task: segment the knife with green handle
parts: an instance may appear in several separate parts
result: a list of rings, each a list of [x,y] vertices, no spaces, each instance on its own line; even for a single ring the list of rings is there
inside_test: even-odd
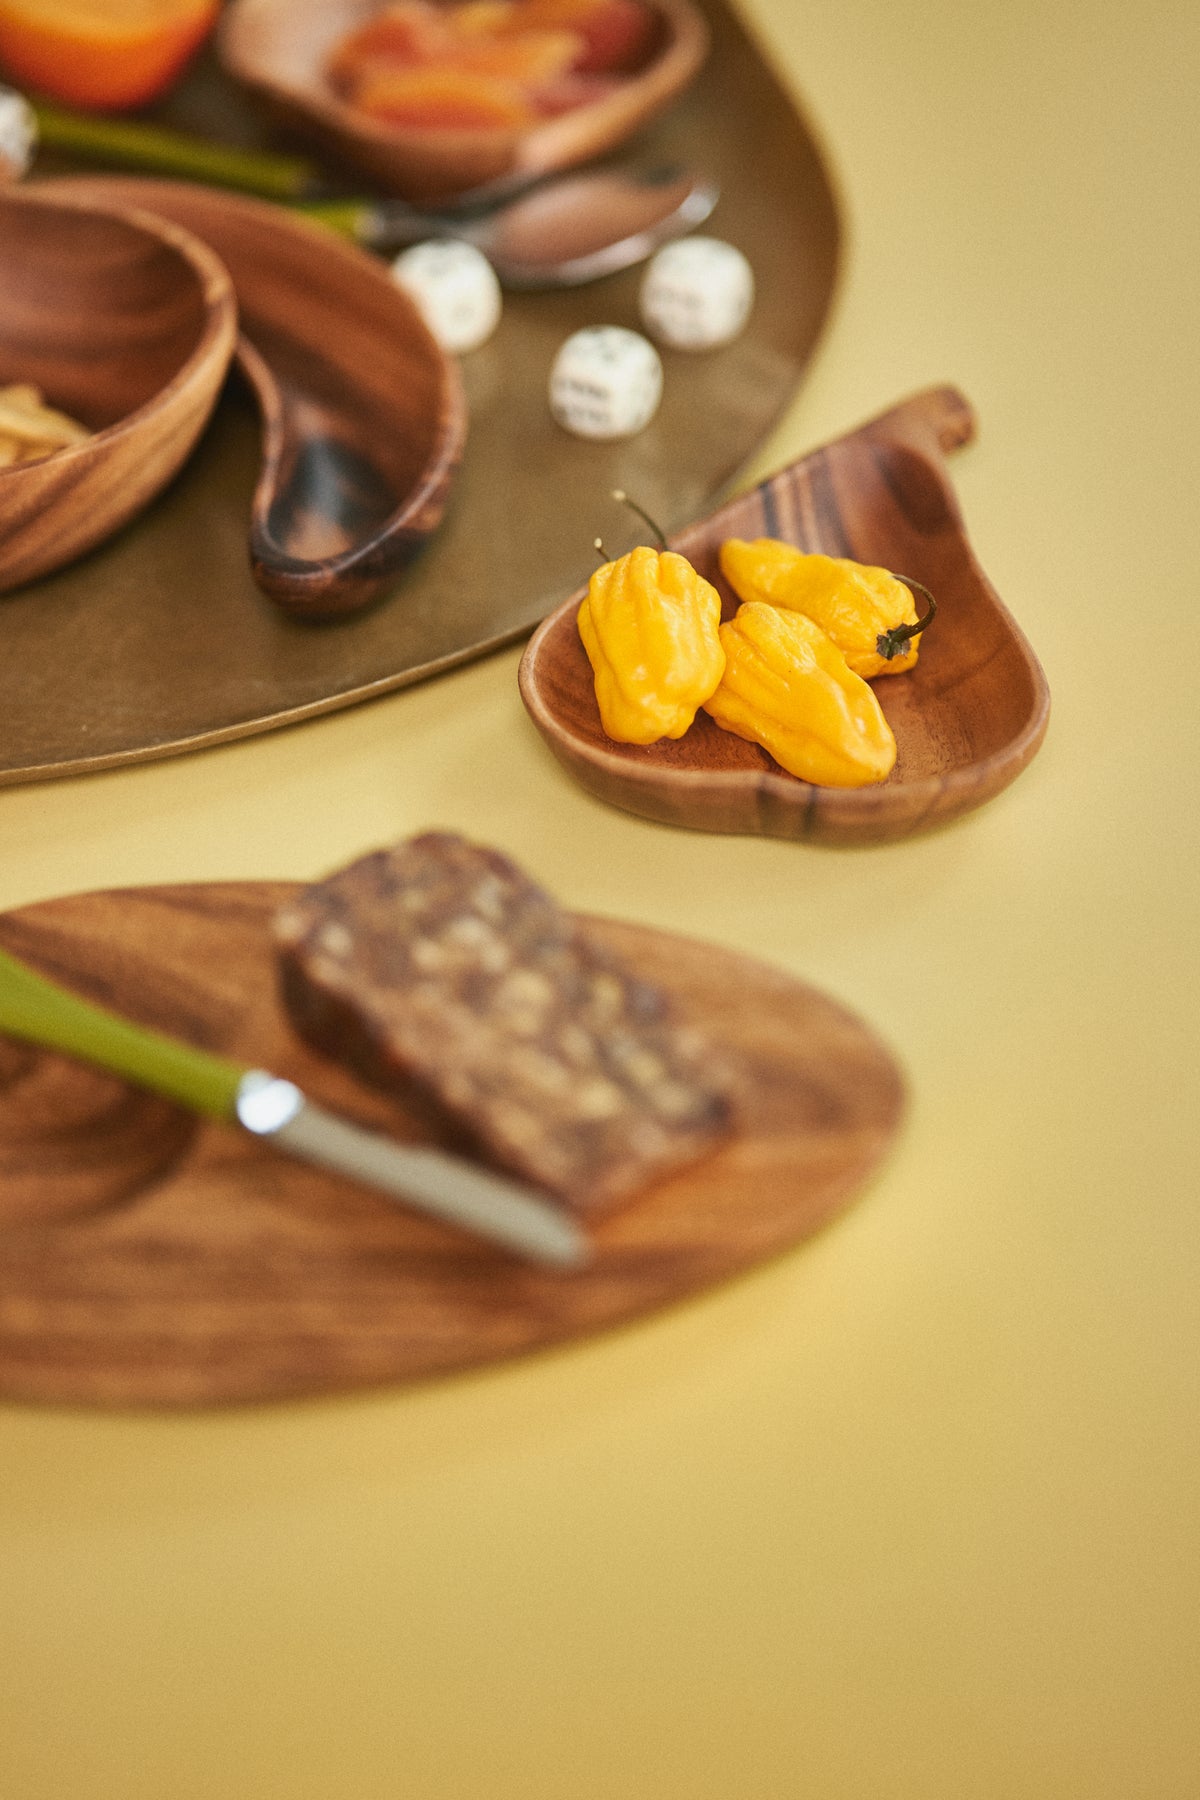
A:
[[[236,1125],[296,1157],[345,1174],[400,1202],[500,1244],[532,1260],[563,1267],[578,1267],[589,1259],[588,1239],[574,1220],[521,1184],[432,1147],[403,1145],[315,1106],[294,1084],[262,1070],[245,1067],[132,1022],[77,996],[0,950],[0,1033],[61,1051],[143,1086],[200,1114]]]

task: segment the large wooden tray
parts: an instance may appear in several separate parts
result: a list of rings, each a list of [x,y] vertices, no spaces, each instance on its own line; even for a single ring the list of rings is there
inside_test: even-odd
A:
[[[608,498],[613,485],[635,494],[671,530],[704,513],[753,453],[796,390],[834,293],[839,234],[835,201],[812,138],[724,0],[706,0],[714,48],[693,89],[622,157],[684,162],[718,179],[723,194],[709,228],[743,248],[757,271],[758,298],[749,326],[737,343],[705,356],[665,352],[666,389],[660,413],[644,433],[620,445],[587,445],[562,431],[549,416],[545,387],[553,354],[569,331],[597,322],[637,325],[638,270],[559,294],[508,295],[500,332],[462,364],[472,418],[465,457],[446,520],[426,550],[369,613],[322,626],[283,616],[250,579],[246,539],[259,458],[258,424],[248,396],[233,382],[195,456],[173,486],[116,540],[53,577],[0,600],[0,784],[65,775],[159,757],[277,727],[402,687],[523,635],[588,575],[598,532],[614,554],[633,541],[629,517]],[[204,64],[173,102],[174,122],[245,140],[258,134],[253,117],[225,79]]]
[[[794,978],[713,945],[614,921],[590,921],[635,969],[670,988],[699,1025],[727,1046],[741,1074],[736,1133],[713,1156],[646,1192],[594,1227],[595,1259],[582,1273],[549,1274],[273,1151],[232,1128],[202,1123],[164,1102],[70,1060],[0,1037],[0,1394],[22,1399],[104,1405],[178,1406],[302,1395],[434,1375],[573,1339],[670,1303],[810,1236],[860,1192],[899,1124],[903,1084],[891,1055],[859,1020]],[[377,1128],[419,1139],[429,1127],[303,1046],[290,1030],[277,1002],[268,919],[296,890],[286,883],[174,886],[75,896],[0,915],[0,945],[81,992],[149,1024],[293,1079],[320,1101]]]

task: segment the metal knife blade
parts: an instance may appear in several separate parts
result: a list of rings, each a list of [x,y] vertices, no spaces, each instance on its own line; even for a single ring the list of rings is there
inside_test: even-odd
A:
[[[386,1194],[541,1262],[570,1267],[582,1265],[588,1254],[588,1243],[577,1223],[521,1184],[430,1147],[401,1145],[318,1107],[290,1082],[259,1070],[248,1070],[242,1077],[237,1098],[237,1117],[242,1126],[290,1154],[350,1176]]]
[[[132,1022],[71,992],[0,950],[0,1032],[59,1050],[153,1090],[202,1114],[238,1125],[291,1155],[343,1173],[395,1200],[500,1244],[531,1259],[559,1267],[580,1267],[591,1255],[588,1239],[577,1223],[541,1195],[513,1180],[433,1147],[406,1145],[347,1121],[317,1106],[290,1082],[261,1070],[250,1069]]]

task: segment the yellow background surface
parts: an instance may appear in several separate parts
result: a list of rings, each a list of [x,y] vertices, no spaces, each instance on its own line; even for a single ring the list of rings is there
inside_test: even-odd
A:
[[[1016,784],[975,816],[911,844],[852,853],[668,831],[605,808],[571,787],[524,717],[512,651],[413,691],[299,729],[157,766],[0,794],[0,905],[91,887],[174,879],[311,876],[377,843],[434,823],[462,828],[514,852],[569,904],[706,936],[782,964],[857,1008],[899,1052],[913,1091],[905,1134],[860,1205],[809,1247],[653,1320],[545,1357],[420,1388],[327,1402],[170,1418],[0,1409],[0,1793],[12,1800],[649,1800],[1193,1800],[1200,1788],[1197,1091],[1198,554],[1200,11],[1191,0],[1085,4],[747,0],[747,11],[825,142],[846,209],[847,255],[833,319],[801,395],[755,467],[761,474],[924,384],[952,379],[978,407],[981,434],[952,470],[979,557],[1043,660],[1055,702],[1046,747]]]

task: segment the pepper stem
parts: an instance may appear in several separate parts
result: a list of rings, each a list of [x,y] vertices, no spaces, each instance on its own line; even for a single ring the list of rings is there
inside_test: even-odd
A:
[[[893,573],[893,578],[912,590],[919,592],[928,601],[928,611],[924,617],[914,622],[901,624],[877,635],[877,652],[885,661],[889,661],[902,652],[906,644],[925,630],[936,615],[937,604],[931,592],[923,584],[908,577]]]
[[[613,499],[627,506],[646,523],[659,540],[660,548],[665,551],[668,547],[666,536],[658,524],[640,504],[630,498],[624,490],[614,488],[611,492]]]

